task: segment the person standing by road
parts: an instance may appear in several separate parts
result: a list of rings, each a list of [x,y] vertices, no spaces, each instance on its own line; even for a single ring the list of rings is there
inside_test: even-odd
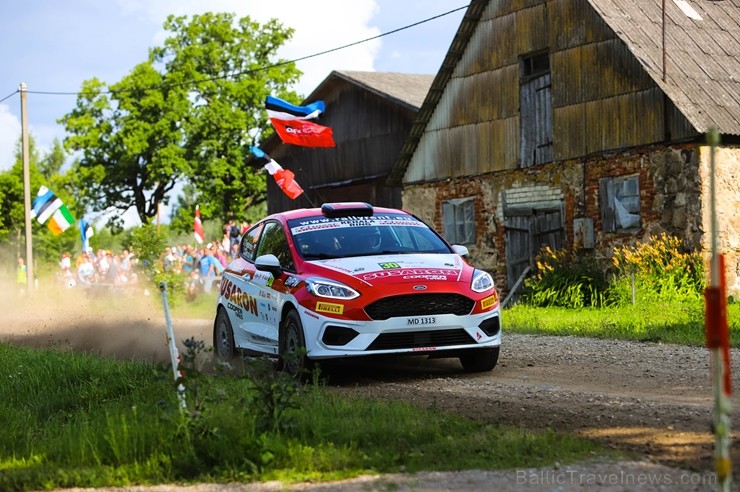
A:
[[[27,283],[27,268],[24,261],[23,257],[18,257],[17,280],[20,295],[25,295],[26,291]]]

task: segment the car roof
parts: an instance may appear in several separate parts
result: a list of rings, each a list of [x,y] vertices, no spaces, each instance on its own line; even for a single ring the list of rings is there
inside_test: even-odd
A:
[[[322,216],[323,214],[321,206],[316,208],[307,208],[297,209],[276,213],[265,218],[272,219],[277,219],[290,220],[315,216]],[[399,209],[372,206],[373,215],[392,213],[398,213],[407,215],[411,215],[409,213]],[[370,205],[351,202],[343,202],[341,203],[337,203],[323,204],[322,207],[330,206],[343,207],[349,207],[356,205],[358,209]]]

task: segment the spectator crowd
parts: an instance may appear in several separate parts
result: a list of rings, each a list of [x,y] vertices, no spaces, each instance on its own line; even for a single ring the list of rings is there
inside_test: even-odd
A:
[[[163,270],[177,274],[184,273],[187,278],[186,283],[187,298],[192,300],[201,292],[210,292],[220,281],[221,275],[228,263],[237,255],[241,236],[248,226],[245,222],[241,227],[231,221],[223,226],[223,236],[221,241],[195,246],[187,244],[166,247],[161,259]],[[105,287],[123,287],[135,285],[139,282],[138,259],[126,249],[117,254],[109,250],[100,249],[94,252],[91,248],[73,260],[68,252],[62,253],[56,278],[67,287],[81,286],[86,287],[98,286]]]

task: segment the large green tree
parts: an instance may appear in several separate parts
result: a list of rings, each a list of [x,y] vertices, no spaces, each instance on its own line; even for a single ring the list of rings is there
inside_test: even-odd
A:
[[[271,129],[264,110],[264,99],[269,93],[295,102],[299,98],[289,89],[301,76],[294,63],[276,59],[276,51],[294,32],[273,19],[262,26],[247,17],[239,19],[228,13],[208,13],[190,18],[170,16],[163,26],[170,33],[163,45],[151,49],[148,60],[138,65],[120,81],[108,87],[97,79],[84,82],[74,110],[61,119],[69,135],[65,142],[68,149],[80,152],[81,156],[74,166],[79,201],[90,209],[123,211],[133,206],[144,224],[156,215],[160,204],[167,204],[177,183],[190,183],[195,187],[194,200],[200,204],[202,216],[225,220],[242,215],[248,207],[265,199],[265,174],[247,165],[249,145],[262,140]],[[179,212],[192,217],[193,211],[184,209]],[[120,221],[120,214],[111,221]]]

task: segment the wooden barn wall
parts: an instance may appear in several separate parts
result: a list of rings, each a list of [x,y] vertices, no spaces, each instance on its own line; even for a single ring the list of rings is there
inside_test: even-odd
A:
[[[334,90],[324,98],[327,110],[317,122],[333,129],[336,148],[315,148],[281,145],[270,155],[284,168],[293,171],[296,180],[304,190],[305,194],[292,201],[276,187],[272,178],[268,177],[268,213],[318,205],[324,201],[344,201],[344,196],[352,196],[354,200],[367,201],[376,205],[400,207],[400,190],[382,190],[377,183],[368,187],[364,181],[388,174],[409,132],[415,116],[415,112],[347,82],[334,86]],[[344,188],[351,188],[358,182],[363,184],[356,187],[354,193],[347,193]]]
[[[520,57],[539,52],[549,52],[552,87],[554,161],[579,158],[596,152],[630,148],[696,135],[688,122],[665,97],[624,44],[591,7],[586,0],[501,0],[490,2],[479,23],[429,121],[404,176],[404,183],[420,183],[519,168],[519,138]]]

